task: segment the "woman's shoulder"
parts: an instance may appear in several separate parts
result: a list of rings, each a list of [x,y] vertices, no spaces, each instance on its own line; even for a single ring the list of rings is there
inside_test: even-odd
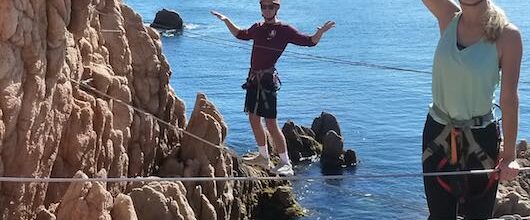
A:
[[[517,26],[512,23],[508,23],[503,29],[499,37],[498,42],[499,43],[503,45],[508,44],[512,44],[523,41],[522,40],[521,37],[521,32]]]
[[[520,30],[513,24],[510,23],[504,27],[499,37],[496,42],[499,58],[503,60],[503,57],[509,59],[509,60],[514,59],[520,59],[522,55],[522,39]]]

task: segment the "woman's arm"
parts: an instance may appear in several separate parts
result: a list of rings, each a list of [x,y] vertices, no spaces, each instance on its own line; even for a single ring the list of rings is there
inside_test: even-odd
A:
[[[499,166],[501,170],[501,180],[511,180],[517,176],[519,167],[516,161],[516,152],[515,148],[518,129],[518,112],[519,106],[518,89],[518,85],[522,55],[522,44],[521,35],[518,29],[512,25],[507,26],[498,41],[501,53],[500,54],[500,62],[502,70],[500,101],[502,112],[502,126],[504,141],[503,146],[504,149],[500,156],[502,160]]]
[[[446,28],[451,21],[455,14],[456,13],[460,11],[460,9],[453,1],[449,0],[422,0],[424,4],[437,19],[439,24],[440,32],[441,33],[443,33]]]

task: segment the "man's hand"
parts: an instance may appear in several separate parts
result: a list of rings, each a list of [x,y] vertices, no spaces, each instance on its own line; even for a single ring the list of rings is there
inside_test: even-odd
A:
[[[326,32],[330,29],[334,27],[335,27],[335,22],[333,21],[328,21],[321,27],[316,28],[321,31],[322,31],[322,33]]]
[[[220,20],[222,21],[226,21],[228,18],[224,15],[216,11],[211,11],[211,14],[215,16]]]

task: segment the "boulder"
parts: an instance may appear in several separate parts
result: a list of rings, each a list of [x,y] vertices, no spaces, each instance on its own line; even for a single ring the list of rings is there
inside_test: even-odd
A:
[[[293,121],[289,120],[283,125],[282,132],[286,139],[287,148],[290,159],[294,163],[305,160],[311,160],[317,157],[321,154],[322,150],[322,145],[315,140],[315,134],[311,129],[303,127],[296,125]]]
[[[177,12],[172,10],[162,9],[163,10],[157,12],[156,15],[155,19],[151,25],[150,26],[157,29],[172,30],[182,30],[183,28],[183,21],[181,17]]]
[[[335,116],[331,114],[326,112],[322,112],[320,116],[314,119],[314,120],[312,124],[311,129],[315,134],[315,139],[322,144],[324,136],[328,133],[327,132],[331,130],[335,131],[336,134],[341,135],[341,132],[340,127],[337,120]]]

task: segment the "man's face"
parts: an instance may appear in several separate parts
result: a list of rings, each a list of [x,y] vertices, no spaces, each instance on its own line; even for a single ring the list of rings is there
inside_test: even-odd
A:
[[[260,4],[262,13],[264,17],[269,19],[273,18],[276,14],[276,13],[279,8],[279,6],[275,4],[267,2],[261,2]]]

